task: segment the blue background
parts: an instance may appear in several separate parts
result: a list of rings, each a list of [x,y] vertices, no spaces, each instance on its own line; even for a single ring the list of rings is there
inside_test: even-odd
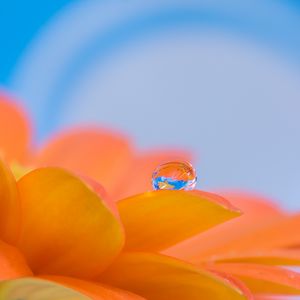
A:
[[[8,84],[11,73],[19,57],[31,40],[38,32],[58,11],[74,1],[66,0],[47,1],[29,0],[25,1],[15,0],[8,0],[0,2],[0,28],[1,36],[0,59],[0,82],[5,85]],[[300,2],[297,0],[291,0],[281,1],[279,0],[275,2],[281,2],[295,10],[300,10]]]

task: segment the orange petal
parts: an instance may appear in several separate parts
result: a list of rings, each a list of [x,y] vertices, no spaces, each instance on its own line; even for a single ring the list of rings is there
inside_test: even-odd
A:
[[[162,190],[141,194],[119,201],[118,206],[122,222],[125,228],[126,236],[126,241],[125,248],[131,250],[161,250],[169,247],[200,232],[204,231],[211,227],[235,217],[239,216],[240,212],[235,209],[223,198],[213,194],[200,191],[172,191]]]
[[[238,278],[244,282],[249,288],[253,293],[278,294],[279,295],[300,295],[300,274],[289,270],[273,266],[266,266],[253,264],[241,263],[228,263],[224,264],[218,264],[209,268],[221,272],[230,274]]]
[[[132,165],[127,172],[121,184],[113,198],[120,199],[131,196],[137,194],[152,190],[152,184],[151,180],[152,174],[155,168],[159,165],[167,162],[174,161],[191,161],[193,156],[189,153],[182,151],[176,151],[172,150],[168,151],[160,151],[156,150],[148,153],[145,153],[139,156],[133,161]]]
[[[296,298],[293,296],[276,296],[268,295],[270,296],[266,295],[258,295],[253,299],[256,300],[296,300],[300,298]]]
[[[105,273],[101,277],[101,281],[133,292],[141,295],[150,300],[164,300],[168,299],[177,300],[212,299],[210,300],[227,299],[248,299],[239,288],[231,284],[227,281],[213,274],[197,268],[193,266],[169,257],[147,253],[133,253],[122,254]]]
[[[271,217],[284,215],[287,214],[270,199],[261,196],[251,192],[246,192],[237,190],[235,191],[217,191],[217,193],[221,195],[227,199],[230,199],[230,202],[237,207],[238,207],[248,216],[252,215],[260,218],[265,217]],[[251,222],[254,226],[253,222]]]
[[[53,168],[44,168],[33,171],[22,177],[18,184],[23,210],[21,232],[19,247],[23,252],[34,272],[45,274],[68,275],[89,278],[99,274],[103,269],[107,267],[118,254],[122,248],[124,239],[123,231],[118,219],[108,207],[107,203],[102,199],[88,186],[76,177],[61,169]]]
[[[32,273],[26,263],[24,258],[21,254],[16,248],[4,243],[4,242],[0,241],[0,281],[10,279],[27,276],[31,276],[33,274]]]
[[[42,150],[36,158],[36,164],[40,166],[59,166],[82,174],[92,178],[101,183],[109,193],[113,190],[118,182],[124,175],[127,170],[132,158],[131,147],[126,139],[120,135],[104,130],[92,128],[86,129],[81,128],[66,132],[59,135],[48,144]]]
[[[0,160],[0,222],[0,238],[5,241],[9,243],[15,243],[19,232],[20,220],[20,203],[17,190],[15,179],[11,172],[7,166],[4,162]]]
[[[58,283],[71,288],[78,291],[83,294],[95,300],[143,300],[144,298],[126,291],[104,285],[97,283],[78,279],[69,277],[55,276],[44,276],[41,278],[44,278]]]
[[[213,228],[201,234],[171,248],[165,251],[166,254],[193,262],[198,262],[209,257],[213,257],[216,255],[229,253],[233,252],[236,253],[240,241],[247,236],[257,232],[259,230],[285,218],[286,214],[276,207],[273,203],[266,199],[252,194],[239,192],[221,192],[221,195],[225,197],[235,206],[243,211],[243,215],[240,217]],[[257,242],[251,245],[257,248]]]
[[[12,102],[12,99],[6,95],[2,92],[0,92],[0,157],[4,157],[4,159],[10,162],[14,161],[18,161],[23,162],[27,155],[29,145],[30,137],[30,127],[28,123],[27,119],[24,113],[16,103]]]
[[[277,248],[290,247],[299,247],[300,243],[300,231],[296,229],[300,227],[300,212],[298,214],[280,219],[262,230],[257,231],[250,235],[246,236],[237,243],[236,248],[241,250],[253,248],[254,245],[260,248],[265,248],[269,249],[277,247]]]
[[[20,278],[22,279],[17,279],[0,282],[0,300],[16,300],[18,299],[35,300],[89,300],[90,298],[75,291],[71,289],[49,281],[33,278]]]
[[[218,263],[227,262],[255,263],[269,265],[281,265],[300,266],[300,249],[263,249],[261,250],[253,250],[240,252],[230,253],[232,254],[217,255],[210,258]],[[205,257],[204,260],[208,260]]]
[[[270,223],[264,224],[261,227],[251,231],[237,239],[232,243],[225,246],[219,249],[214,254],[229,254],[234,251],[236,253],[241,253],[246,252],[250,250],[264,250],[278,248],[285,248],[299,247],[300,243],[300,234],[299,230],[294,229],[300,227],[300,214],[291,216],[283,216],[277,219]],[[253,218],[253,221],[258,222],[257,218]],[[199,252],[197,256],[201,255]]]
[[[238,279],[234,277],[229,274],[220,273],[216,271],[209,272],[220,278],[221,278],[232,285],[233,286],[237,287],[243,294],[243,295],[248,299],[254,300],[254,296],[251,292],[246,286],[243,282]]]

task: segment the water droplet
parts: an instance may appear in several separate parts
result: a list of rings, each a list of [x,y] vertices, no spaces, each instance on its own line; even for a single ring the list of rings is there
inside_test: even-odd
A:
[[[158,166],[154,171],[152,175],[152,181],[153,189],[158,190],[190,190],[194,189],[197,181],[197,178],[195,170],[192,165],[186,162],[169,162]]]

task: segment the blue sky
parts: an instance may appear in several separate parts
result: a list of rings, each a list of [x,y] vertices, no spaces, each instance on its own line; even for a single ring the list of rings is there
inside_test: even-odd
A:
[[[6,83],[14,66],[20,55],[40,28],[59,10],[70,2],[70,0],[63,0],[47,1],[29,0],[24,1],[16,0],[5,0],[0,2],[0,30],[1,36],[0,59],[0,84]]]
[[[6,84],[9,80],[12,71],[21,54],[32,39],[47,22],[61,9],[70,3],[77,1],[72,0],[60,0],[50,1],[28,0],[24,1],[16,0],[5,0],[0,2],[0,32],[1,36],[0,59],[0,85]],[[288,5],[293,9],[300,10],[300,1],[296,0],[288,0],[284,1],[280,0],[274,0],[274,2],[282,2]]]

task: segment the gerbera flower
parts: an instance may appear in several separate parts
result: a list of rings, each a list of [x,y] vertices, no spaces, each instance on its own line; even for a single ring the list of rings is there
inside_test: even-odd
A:
[[[102,283],[136,293],[148,299],[198,299],[200,294],[207,299],[247,299],[245,288],[229,282],[222,276],[216,275],[206,270],[161,254],[159,252],[191,236],[228,219],[238,216],[239,212],[222,198],[205,192],[163,191],[150,192],[127,198],[118,202],[118,210],[114,209],[113,204],[97,193],[94,188],[62,169],[52,168],[36,169],[23,176],[16,184],[13,176],[2,163],[1,168],[1,240],[1,263],[6,266],[0,273],[3,280],[17,277],[34,275],[64,284],[95,299],[114,299],[106,296],[101,290],[110,288],[98,284]],[[19,256],[24,255],[24,260]]]
[[[157,149],[150,151],[137,151],[129,139],[125,136],[109,130],[93,126],[89,126],[84,128],[73,128],[60,133],[56,135],[40,148],[36,147],[32,138],[32,127],[28,118],[23,110],[8,96],[2,92],[0,95],[0,156],[10,163],[16,176],[21,176],[32,168],[44,166],[59,166],[90,177],[101,183],[105,188],[109,195],[115,199],[120,199],[125,197],[152,189],[150,180],[151,174],[155,167],[163,162],[173,160],[191,160],[191,154],[186,151],[179,150]]]
[[[144,192],[150,189],[150,176],[153,169],[169,153],[136,155],[124,138],[114,134],[94,129],[64,134],[53,141],[40,152],[29,151],[29,133],[26,120],[15,106],[6,100],[1,102],[1,122],[0,140],[3,156],[10,165],[19,165],[20,179],[16,180],[6,163],[0,162],[0,281],[0,299],[16,299],[33,296],[37,299],[151,299],[155,300],[178,299],[252,299],[264,296],[287,294],[300,294],[300,275],[277,265],[298,265],[300,261],[299,248],[300,235],[294,228],[299,225],[300,216],[287,214],[268,202],[255,197],[239,193],[220,193],[224,196],[198,191],[162,191]],[[57,165],[80,174],[54,167],[34,168],[45,165]],[[241,212],[236,206],[244,210],[244,215],[240,218]],[[111,199],[121,199],[116,205]],[[231,200],[235,207],[227,201],[223,196]],[[34,167],[31,172],[26,167]],[[97,181],[101,182],[104,188]]]

